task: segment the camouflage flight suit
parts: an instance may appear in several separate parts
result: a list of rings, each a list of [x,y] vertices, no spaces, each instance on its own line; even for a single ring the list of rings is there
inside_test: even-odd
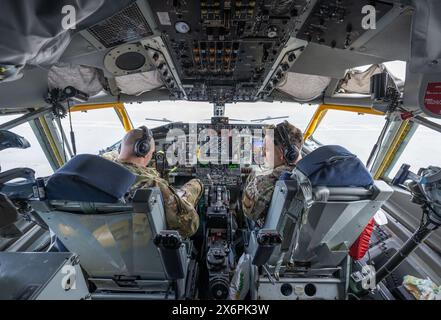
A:
[[[119,155],[119,152],[117,150],[113,150],[102,154],[101,156],[106,159],[114,162],[118,159]]]
[[[172,230],[176,230],[184,237],[188,237],[192,235],[197,231],[199,224],[199,217],[195,209],[195,207],[202,195],[203,191],[203,185],[201,181],[197,179],[193,179],[186,183],[181,189],[177,190],[170,186],[167,181],[161,178],[157,170],[151,167],[141,167],[115,159],[114,161],[125,167],[137,176],[135,181],[130,190],[131,196],[138,188],[143,188],[158,187],[161,191],[164,203],[164,208],[166,216],[167,227]]]
[[[291,171],[295,167],[293,166],[282,165],[275,168],[270,172],[259,174],[254,171],[248,176],[242,199],[242,208],[245,216],[252,220],[257,221],[260,226],[263,226],[264,221],[271,201],[275,186],[275,184],[278,180],[281,174],[286,171]]]

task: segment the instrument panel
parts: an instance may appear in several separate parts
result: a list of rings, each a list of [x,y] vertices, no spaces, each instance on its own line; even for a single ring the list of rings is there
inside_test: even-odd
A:
[[[156,150],[162,154],[162,163],[163,171],[167,173],[169,178],[178,177],[196,177],[202,180],[205,185],[216,185],[239,186],[243,178],[251,172],[253,166],[263,164],[263,142],[265,125],[259,124],[228,124],[228,118],[222,117],[214,117],[212,123],[173,123],[152,129],[156,145]]]

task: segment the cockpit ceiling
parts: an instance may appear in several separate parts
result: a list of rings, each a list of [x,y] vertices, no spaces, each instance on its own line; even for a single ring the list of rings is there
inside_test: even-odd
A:
[[[441,54],[424,36],[434,38],[438,31],[436,24],[441,16],[431,15],[423,16],[427,11],[436,12],[437,4],[431,0],[420,1],[284,0],[234,0],[230,1],[208,0],[120,1],[102,0],[96,1],[76,0],[74,4],[77,24],[75,29],[64,29],[62,24],[67,14],[62,7],[73,4],[66,0],[56,2],[40,0],[4,0],[2,4],[4,14],[0,26],[0,108],[12,108],[25,109],[45,106],[48,89],[70,85],[90,95],[89,102],[134,101],[177,99],[223,103],[280,99],[285,92],[295,101],[309,101],[323,97],[328,86],[342,80],[349,68],[395,60],[409,61],[413,70],[425,60],[435,61]],[[375,4],[376,22],[375,29],[363,29],[361,22],[365,14],[362,7]],[[428,30],[420,23],[411,23],[416,14],[429,22],[433,29]],[[441,73],[436,63],[429,71],[424,65],[425,72],[433,74]],[[414,39],[424,47],[414,49]]]

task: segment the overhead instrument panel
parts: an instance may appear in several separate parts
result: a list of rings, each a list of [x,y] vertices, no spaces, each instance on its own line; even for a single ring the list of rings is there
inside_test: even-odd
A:
[[[197,101],[206,101],[220,103],[240,101],[253,101],[257,99],[257,94],[277,60],[295,28],[298,16],[304,12],[310,2],[306,0],[260,1],[249,0],[237,1],[200,0],[202,1],[168,0],[164,1],[151,1],[150,5],[163,38],[176,67],[188,100]]]
[[[385,1],[359,0],[355,1],[351,0],[318,0],[311,13],[297,35],[297,38],[327,46],[334,48],[344,49],[348,49],[353,43],[358,38],[370,28],[363,28],[362,23],[363,19],[367,17],[369,6],[375,7],[375,20],[378,21],[393,7],[393,3]]]

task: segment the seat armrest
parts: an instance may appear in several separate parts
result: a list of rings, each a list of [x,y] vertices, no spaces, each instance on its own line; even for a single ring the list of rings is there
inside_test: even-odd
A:
[[[168,280],[173,280],[184,279],[186,274],[186,252],[185,245],[182,240],[178,232],[173,230],[164,230],[157,234],[154,239],[154,243],[158,249],[166,275]]]
[[[373,200],[385,202],[386,201],[390,198],[394,191],[385,181],[380,180],[376,180],[374,181],[373,190]]]
[[[257,247],[253,255],[253,259],[252,264],[257,266],[261,266],[267,263],[270,258],[276,247],[280,245],[282,241],[282,238],[279,232],[275,230],[262,229],[258,231],[256,238]]]
[[[0,173],[0,185],[2,185],[12,180],[20,178],[24,179],[30,182],[34,182],[35,180],[35,171],[29,168],[15,168]]]
[[[34,170],[27,168],[17,168],[9,170],[0,173],[0,192],[6,194],[9,198],[13,200],[17,199],[24,200],[28,200],[34,196],[35,174]],[[11,182],[11,181],[18,179],[20,181]]]

